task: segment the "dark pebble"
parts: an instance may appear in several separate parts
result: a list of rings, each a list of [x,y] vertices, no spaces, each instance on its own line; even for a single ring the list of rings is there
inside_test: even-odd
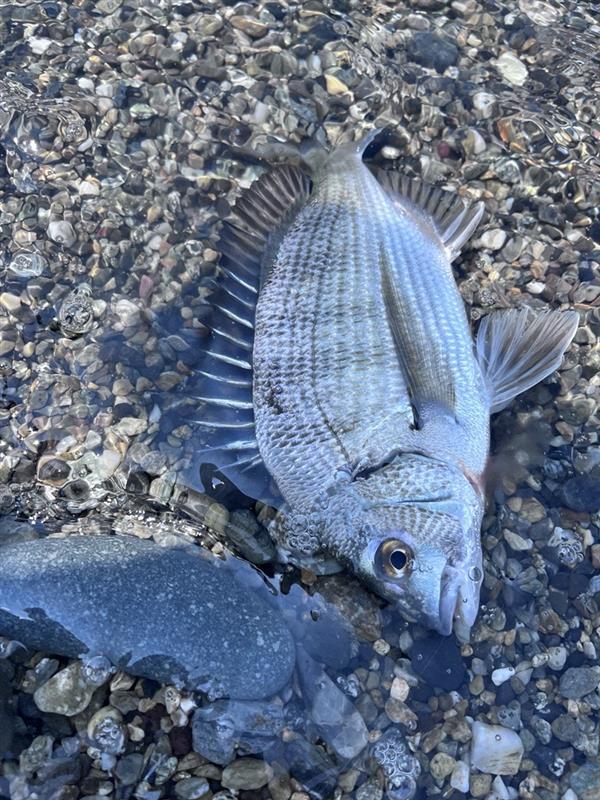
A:
[[[433,68],[440,73],[444,72],[446,68],[457,63],[459,52],[458,47],[448,40],[428,31],[415,32],[407,47],[407,54],[411,60],[425,67]]]
[[[581,512],[594,513],[600,510],[600,476],[584,475],[577,475],[567,481],[562,488],[561,495],[563,503],[572,510]]]

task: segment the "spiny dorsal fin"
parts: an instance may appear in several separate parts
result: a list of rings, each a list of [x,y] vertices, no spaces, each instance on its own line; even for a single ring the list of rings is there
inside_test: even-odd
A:
[[[548,311],[537,314],[527,307],[493,312],[484,318],[479,327],[476,344],[477,357],[484,376],[490,399],[490,414],[505,408],[513,398],[532,387],[551,374],[560,366],[564,353],[574,337],[580,319],[576,311]]]
[[[311,183],[298,166],[287,165],[276,168],[257,179],[241,196],[236,203],[231,216],[223,225],[220,242],[220,272],[209,300],[208,313],[202,321],[209,330],[204,351],[194,375],[182,390],[199,403],[199,412],[194,422],[199,434],[192,472],[198,475],[198,468],[203,462],[213,464],[243,492],[258,499],[263,498],[266,487],[272,484],[260,457],[255,435],[252,390],[252,355],[256,304],[261,287],[286,231],[298,211],[309,197]]]
[[[472,235],[480,223],[484,210],[484,205],[481,201],[467,208],[461,199],[454,194],[397,172],[379,168],[375,170],[375,177],[405,212],[412,213],[418,210],[427,214],[431,221],[434,229],[444,245],[452,262],[459,254],[463,246]]]

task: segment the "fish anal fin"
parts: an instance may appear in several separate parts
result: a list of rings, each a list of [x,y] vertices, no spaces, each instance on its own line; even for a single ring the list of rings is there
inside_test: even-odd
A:
[[[574,337],[579,321],[577,311],[549,311],[536,313],[527,307],[493,312],[484,318],[479,327],[476,344],[477,357],[483,373],[490,400],[490,414],[504,409],[517,395],[531,388],[554,372],[559,366],[566,350]]]
[[[439,238],[452,262],[459,254],[462,248],[478,227],[484,212],[484,204],[479,202],[467,207],[456,194],[425,183],[418,179],[407,176],[395,171],[378,168],[374,170],[375,177],[391,198],[401,213],[413,215],[417,220],[424,214],[431,225],[433,231]]]

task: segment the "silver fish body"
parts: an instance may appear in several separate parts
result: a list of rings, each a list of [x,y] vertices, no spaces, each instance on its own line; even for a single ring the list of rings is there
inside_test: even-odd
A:
[[[406,615],[449,633],[456,604],[444,610],[442,599],[450,591],[456,601],[460,589],[466,606],[481,578],[480,525],[483,503],[480,492],[466,479],[463,470],[480,477],[487,457],[489,407],[463,307],[444,246],[426,218],[411,208],[399,208],[364,165],[358,152],[336,152],[317,174],[312,196],[285,237],[258,300],[254,352],[254,392],[257,437],[261,453],[290,509],[279,524],[279,537],[297,550],[325,549],[398,604]],[[446,411],[436,405],[434,391],[417,430],[407,379],[400,362],[385,306],[385,270],[395,283],[415,357],[422,359],[420,369],[430,383],[451,386],[455,405]],[[372,569],[377,548],[383,541],[410,539],[411,575],[388,577]],[[452,503],[470,508],[467,528],[453,514]],[[478,608],[463,609],[470,625]],[[376,499],[362,494],[374,486],[379,489]],[[310,525],[297,524],[297,516],[310,518]]]
[[[496,315],[490,324],[482,325],[475,350],[464,308],[452,274],[451,260],[479,222],[482,209],[435,215],[447,201],[424,191],[394,190],[382,175],[376,178],[361,160],[365,142],[335,149],[313,169],[312,190],[296,210],[283,236],[266,239],[259,284],[229,273],[257,297],[253,326],[251,418],[259,455],[284,499],[271,533],[283,547],[295,554],[329,554],[348,567],[380,594],[392,600],[406,617],[449,634],[455,620],[465,631],[475,622],[483,573],[480,534],[484,503],[482,486],[489,445],[489,414],[555,369],[577,326],[572,316],[550,313],[532,321],[527,311]],[[244,248],[260,250],[260,243],[247,229],[234,232],[228,253],[244,267]],[[253,202],[263,201],[270,212],[257,213],[258,226],[264,231],[266,213],[285,218],[267,184],[258,188]],[[249,204],[239,210],[244,225],[248,224]],[[290,184],[288,174],[272,185]]]

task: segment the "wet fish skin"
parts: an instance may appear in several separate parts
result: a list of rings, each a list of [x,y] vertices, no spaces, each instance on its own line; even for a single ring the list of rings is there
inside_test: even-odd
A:
[[[251,480],[274,480],[283,499],[271,529],[272,537],[297,561],[304,555],[331,555],[356,573],[379,594],[392,600],[403,614],[448,635],[454,625],[465,638],[478,612],[482,567],[480,528],[484,505],[482,483],[488,452],[490,415],[555,370],[578,325],[577,312],[534,314],[523,308],[493,314],[480,325],[475,349],[461,298],[452,275],[451,262],[477,225],[483,208],[459,209],[449,194],[411,184],[390,172],[375,177],[362,162],[365,141],[311,157],[312,187],[300,173],[285,168],[261,179],[239,200],[238,226],[231,227],[223,239],[225,286],[220,298],[242,286],[247,298],[219,310],[253,332],[252,366],[246,350],[229,352],[240,333],[239,325],[226,336],[215,327],[210,358],[226,363],[236,375],[214,374],[213,389],[200,398],[214,409],[231,405],[223,386],[240,396],[239,409],[230,412],[217,441],[223,453],[223,469],[243,481],[260,460],[264,471]],[[242,421],[249,433],[240,456],[233,454]],[[252,372],[251,396],[240,388]],[[247,312],[251,292],[257,300],[254,315]]]
[[[489,417],[482,377],[474,357],[471,336],[444,247],[426,218],[416,219],[416,209],[399,210],[354,152],[336,151],[316,174],[312,196],[285,238],[258,301],[254,353],[254,397],[258,443],[263,457],[287,502],[273,531],[277,539],[295,551],[329,551],[382,595],[394,600],[406,615],[448,633],[454,607],[440,619],[441,596],[453,592],[456,598],[464,575],[476,575],[477,595],[481,576],[480,524],[484,500],[457,465],[477,475],[485,466]],[[425,359],[419,367],[428,380],[418,431],[405,373],[399,363],[396,342],[387,320],[383,270],[387,270],[401,296],[413,360]],[[373,566],[378,546],[395,538],[410,540],[414,557],[412,572],[392,580],[381,576]],[[411,503],[411,497],[438,497],[440,482],[444,482],[444,496],[471,509],[465,529],[439,502]],[[474,620],[473,590],[468,586],[462,590],[466,619]],[[452,407],[443,409],[435,396],[440,385],[448,386]],[[380,491],[379,504],[369,508],[360,491]],[[395,471],[375,468],[396,452]],[[411,453],[426,453],[437,467],[429,476],[428,461]],[[374,468],[366,481],[355,480],[355,473]]]

